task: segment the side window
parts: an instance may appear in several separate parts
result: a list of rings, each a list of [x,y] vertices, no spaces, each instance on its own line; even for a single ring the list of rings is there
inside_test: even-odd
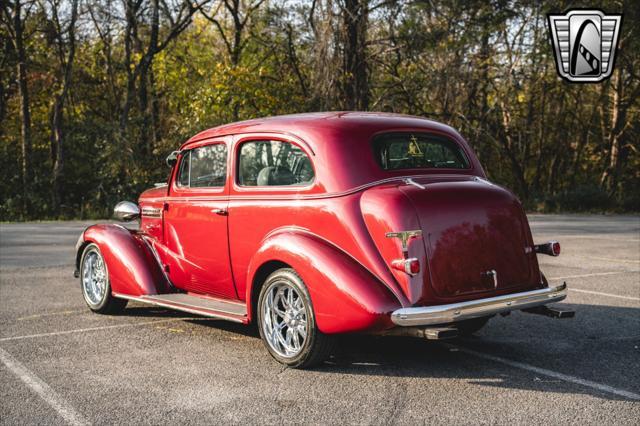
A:
[[[184,187],[189,187],[190,158],[191,150],[182,155],[182,160],[180,166],[177,182],[179,186]]]
[[[243,143],[240,147],[238,166],[238,184],[245,186],[282,186],[303,185],[313,182],[314,172],[310,159],[301,148],[288,142],[264,140]]]
[[[177,182],[179,186],[188,187],[221,187],[225,185],[226,177],[227,159],[226,144],[214,144],[193,149],[183,155],[178,176]]]

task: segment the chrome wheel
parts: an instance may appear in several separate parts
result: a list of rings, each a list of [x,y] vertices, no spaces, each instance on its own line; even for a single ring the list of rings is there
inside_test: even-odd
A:
[[[101,255],[95,248],[86,253],[82,263],[82,269],[81,273],[83,293],[88,304],[92,306],[97,306],[103,301],[108,287],[106,266]]]
[[[281,356],[287,358],[293,357],[299,354],[303,346],[308,333],[307,326],[307,309],[303,298],[294,287],[285,281],[277,281],[272,283],[264,299],[262,309],[262,320],[263,335],[272,349]]]

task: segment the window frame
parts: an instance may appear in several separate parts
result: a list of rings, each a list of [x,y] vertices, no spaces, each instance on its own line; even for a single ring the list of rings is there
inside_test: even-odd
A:
[[[178,161],[174,167],[175,171],[172,178],[170,187],[172,195],[187,195],[192,194],[194,195],[207,193],[214,194],[222,194],[228,192],[228,184],[230,180],[229,169],[230,171],[230,149],[228,141],[224,139],[216,139],[212,140],[200,141],[192,146],[184,148],[181,152]],[[192,156],[190,151],[214,145],[223,145],[225,149],[225,158],[226,168],[224,185],[220,186],[213,186],[191,187],[191,169],[189,172],[189,186],[184,186],[179,184],[181,168],[186,155]]]
[[[188,184],[184,185],[180,182],[183,169],[187,157],[189,158],[189,162],[190,163],[192,149],[187,150],[180,154],[180,158],[177,164],[177,167],[175,181],[176,186],[182,189],[186,189],[191,188],[190,184],[191,164],[189,165],[188,178]]]
[[[462,171],[469,172],[476,168],[471,157],[463,145],[448,135],[440,132],[423,129],[420,130],[390,130],[377,133],[370,138],[369,145],[371,150],[373,161],[380,170],[386,173],[394,173],[410,171],[432,172],[445,171],[449,172],[453,171],[458,173]],[[436,137],[444,140],[456,146],[466,161],[466,167],[462,168],[440,167],[416,167],[408,168],[386,169],[383,167],[378,156],[379,152],[376,148],[376,141],[386,136],[395,135],[403,135],[405,134],[417,134]]]
[[[233,159],[234,163],[233,171],[234,175],[233,182],[233,187],[235,191],[242,192],[249,192],[253,191],[262,192],[270,191],[275,192],[297,192],[311,189],[316,185],[317,179],[317,169],[312,158],[316,156],[305,144],[278,134],[268,134],[240,135],[234,142],[234,150]],[[266,142],[264,141],[287,143],[297,147],[306,155],[310,163],[313,173],[313,179],[303,184],[287,185],[244,185],[240,183],[240,158],[242,146],[247,143],[258,142]]]

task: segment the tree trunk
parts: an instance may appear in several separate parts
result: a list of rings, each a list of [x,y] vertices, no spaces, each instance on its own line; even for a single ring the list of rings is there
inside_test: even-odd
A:
[[[150,127],[152,119],[149,104],[148,88],[149,74],[151,69],[154,56],[158,48],[159,18],[159,0],[152,0],[151,32],[148,49],[139,66],[139,83],[138,92],[140,111],[142,115],[141,142],[141,152],[143,160],[147,160],[151,152],[150,142],[152,134]]]
[[[151,100],[151,133],[152,131],[151,140],[153,145],[152,150],[157,146],[162,136],[159,128],[160,124],[160,109],[156,84],[155,79],[155,75],[153,67],[151,67],[149,73],[149,81]]]
[[[137,14],[139,7],[134,0],[127,0],[125,4],[125,17],[126,19],[124,41],[124,63],[127,75],[126,89],[123,102],[120,109],[119,123],[117,139],[119,168],[118,179],[119,184],[122,185],[127,181],[127,172],[130,161],[133,157],[133,153],[128,140],[128,126],[129,116],[135,97],[135,84],[136,74],[133,68],[133,51],[134,35],[137,31]]]
[[[140,111],[142,117],[139,152],[143,161],[148,158],[150,151],[150,120],[149,109],[148,86],[147,87],[150,64],[147,66],[140,68],[138,90],[138,99]]]
[[[343,65],[343,103],[348,110],[367,110],[369,106],[369,97],[368,74],[366,52],[366,38],[368,18],[368,7],[367,0],[345,0],[343,11],[344,50]]]
[[[580,173],[580,168],[583,163],[583,155],[585,148],[588,144],[589,140],[591,127],[586,125],[581,130],[576,149],[573,156],[571,169],[572,171],[569,181],[569,186],[572,187],[574,186]],[[596,120],[598,111],[598,107],[602,102],[602,97],[601,95],[597,102],[594,102],[591,108],[590,118],[586,123],[594,123]]]
[[[19,89],[21,121],[21,147],[22,157],[21,161],[23,204],[23,214],[27,217],[30,213],[31,208],[29,198],[31,194],[32,175],[31,162],[32,151],[31,132],[31,119],[27,76],[26,55],[26,51],[24,45],[24,33],[23,22],[21,14],[21,0],[16,0],[14,5],[13,18],[13,25],[15,33],[15,45],[17,56],[17,68]]]
[[[68,34],[69,44],[66,62],[62,64],[63,70],[63,80],[61,86],[60,92],[56,95],[53,107],[51,123],[52,129],[51,142],[55,153],[54,158],[52,174],[52,200],[54,213],[59,214],[60,206],[63,201],[63,192],[61,186],[61,182],[64,166],[64,140],[63,136],[64,118],[64,111],[65,101],[70,87],[73,64],[75,57],[75,26],[77,18],[78,0],[72,0],[71,19],[69,25]],[[62,34],[59,34],[60,39],[62,40]]]
[[[1,124],[4,120],[6,114],[7,96],[4,82],[0,83],[0,122]],[[0,136],[1,136],[3,132],[3,128],[0,128]]]
[[[509,112],[506,108],[506,104],[503,102],[501,103],[502,117],[503,137],[501,138],[505,152],[510,160],[512,172],[520,188],[520,193],[524,201],[527,201],[529,197],[529,188],[525,176],[524,168],[520,163],[513,149],[513,139],[511,133],[511,116]]]
[[[607,190],[612,197],[616,193],[619,175],[621,154],[620,156],[622,135],[626,119],[626,108],[622,106],[622,101],[624,94],[624,85],[621,78],[619,70],[615,70],[612,81],[613,96],[612,94],[611,118],[607,143],[609,147],[608,163],[601,177],[601,187]]]
[[[242,47],[242,38],[244,27],[244,23],[240,16],[241,11],[240,10],[241,5],[239,0],[233,0],[229,1],[225,1],[226,6],[232,17],[233,23],[233,41],[231,45],[230,58],[232,67],[235,69],[240,63]],[[239,120],[240,104],[237,100],[233,105],[232,113],[233,121]]]

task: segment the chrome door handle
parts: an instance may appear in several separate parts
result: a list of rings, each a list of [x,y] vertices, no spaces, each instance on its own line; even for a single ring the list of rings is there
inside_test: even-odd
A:
[[[211,212],[216,214],[218,215],[225,216],[229,213],[228,212],[226,209],[222,209],[218,208],[216,209],[212,209]]]

